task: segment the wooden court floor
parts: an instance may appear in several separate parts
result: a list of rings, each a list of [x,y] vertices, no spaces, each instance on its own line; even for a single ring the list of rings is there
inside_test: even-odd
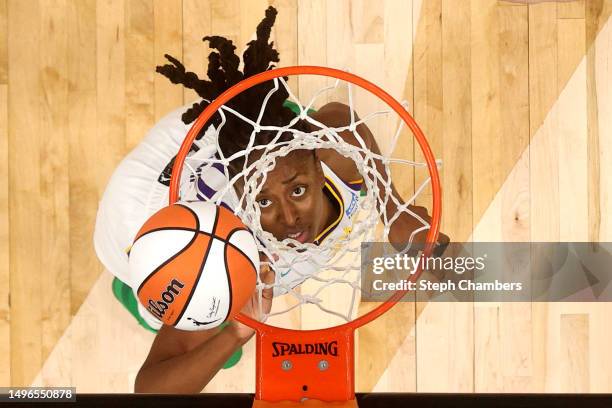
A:
[[[200,39],[209,33],[229,36],[241,47],[250,37],[269,2],[280,10],[274,34],[283,65],[323,65],[350,70],[382,86],[398,99],[404,99],[441,160],[444,202],[443,230],[456,241],[612,241],[612,29],[610,0],[584,0],[530,4],[490,0],[53,0],[0,0],[0,357],[0,385],[73,385],[81,392],[131,392],[136,373],[154,337],[140,328],[111,296],[109,276],[95,257],[91,238],[98,201],[115,166],[161,116],[195,97],[153,72],[168,52],[202,75],[207,51]],[[521,392],[612,392],[612,349],[609,345],[612,305],[603,303],[432,303],[405,303],[358,333],[357,382],[358,391]],[[239,365],[218,375],[206,391],[252,391],[254,387],[253,344],[249,344]]]

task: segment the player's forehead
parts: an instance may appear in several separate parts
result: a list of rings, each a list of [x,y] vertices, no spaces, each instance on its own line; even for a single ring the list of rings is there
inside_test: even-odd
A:
[[[297,150],[289,153],[288,155],[277,158],[275,168],[270,173],[275,173],[278,175],[289,170],[296,170],[302,172],[307,171],[312,169],[314,164],[312,151],[308,150]]]
[[[262,190],[273,188],[277,185],[282,183],[296,176],[306,176],[313,175],[315,170],[315,162],[312,150],[296,150],[291,152],[286,156],[277,157],[274,168],[267,173],[265,182],[262,187]],[[251,180],[248,175],[236,182],[240,188],[243,186],[245,179]],[[262,180],[261,178],[257,181],[258,185]]]

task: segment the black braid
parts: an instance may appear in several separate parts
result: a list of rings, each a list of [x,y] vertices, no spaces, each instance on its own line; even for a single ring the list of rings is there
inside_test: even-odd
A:
[[[243,74],[239,70],[240,59],[234,52],[236,48],[233,44],[232,41],[220,36],[208,36],[203,38],[203,41],[208,41],[211,48],[219,50],[219,53],[212,52],[210,56],[214,55],[220,58],[219,63],[222,69],[222,77],[219,81],[224,81],[226,87],[230,87],[242,80],[244,78]],[[211,72],[209,67],[209,78]]]
[[[272,25],[274,24],[277,12],[273,7],[269,7],[266,11],[266,16],[258,26],[256,32],[257,36],[255,40],[250,41],[243,55],[243,59],[245,64],[244,71],[245,76],[248,77],[268,69],[271,62],[279,62],[279,54],[273,47],[273,43],[269,43]]]
[[[202,39],[214,50],[209,54],[207,73],[209,80],[201,80],[195,73],[186,71],[184,65],[169,55],[164,56],[172,63],[162,66],[158,66],[156,70],[176,84],[182,84],[187,88],[192,89],[204,100],[194,103],[182,116],[183,123],[192,123],[215,98],[232,86],[246,78],[273,68],[279,61],[279,54],[273,43],[269,41],[272,28],[275,22],[277,10],[271,6],[266,10],[264,19],[257,26],[256,39],[249,42],[243,54],[244,67],[241,73],[239,69],[240,59],[235,53],[236,48],[230,40],[220,36],[207,36]],[[245,149],[248,145],[252,128],[249,124],[231,114],[226,114],[226,122],[219,136],[219,144],[223,154],[227,157]],[[251,120],[255,120],[260,111],[263,100],[274,85],[272,80],[253,87],[239,94],[226,104]],[[262,125],[284,125],[294,118],[293,112],[282,104],[288,97],[288,92],[282,85],[268,100],[267,108],[262,119]],[[260,132],[256,138],[256,145],[267,144],[277,135],[273,132]],[[209,123],[216,127],[220,122],[221,116],[217,112]],[[287,133],[282,136],[281,141],[289,140],[291,136]],[[207,126],[204,126],[197,138],[202,137]],[[299,122],[296,127],[303,129],[305,125]],[[232,165],[238,168],[243,164],[239,162]]]
[[[192,72],[186,72],[184,66],[181,62],[166,53],[165,58],[169,60],[173,65],[167,64],[163,66],[157,66],[156,71],[167,77],[173,84],[182,84],[187,88],[197,90],[197,91],[204,90],[208,87],[207,81],[200,80],[196,74]]]

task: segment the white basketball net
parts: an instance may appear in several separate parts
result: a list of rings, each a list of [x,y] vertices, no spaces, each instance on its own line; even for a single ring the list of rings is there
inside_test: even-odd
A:
[[[364,115],[356,106],[355,91],[366,92],[345,81],[338,80],[316,91],[307,103],[302,103],[283,78],[275,78],[273,87],[264,100],[257,119],[253,121],[225,105],[219,111],[222,121],[216,129],[209,127],[204,137],[196,143],[201,149],[190,153],[185,160],[179,193],[180,200],[204,199],[198,193],[198,180],[211,173],[213,167],[217,167],[217,180],[206,180],[217,192],[207,199],[218,205],[225,203],[231,207],[258,239],[258,249],[271,260],[270,265],[275,272],[274,284],[266,284],[259,279],[257,287],[260,297],[264,288],[273,288],[275,297],[272,313],[264,314],[261,310],[261,320],[284,314],[309,304],[332,317],[323,322],[317,317],[318,325],[331,326],[356,318],[361,293],[360,280],[360,243],[365,242],[388,242],[389,228],[403,212],[418,220],[422,226],[412,232],[409,242],[413,241],[415,235],[429,228],[429,223],[408,208],[426,188],[430,181],[426,163],[409,157],[393,157],[398,145],[412,138],[412,134],[405,128],[405,124],[389,106],[357,119],[355,112]],[[343,156],[352,159],[363,179],[362,193],[351,227],[339,233],[330,235],[319,245],[310,243],[302,244],[290,238],[280,242],[270,233],[263,230],[260,223],[260,208],[255,198],[265,183],[269,172],[275,167],[276,159],[296,150],[333,149]],[[228,157],[224,156],[217,143],[217,136],[226,122],[229,114],[252,125],[251,143],[247,149]],[[309,109],[315,109],[316,102],[342,94],[351,112],[350,122],[341,127],[331,128],[308,116]],[[300,113],[291,122],[281,126],[264,126],[260,124],[270,97],[283,86],[289,93],[289,100],[297,104]],[[418,182],[411,187],[411,196],[401,199],[393,195],[391,190],[392,173],[406,172],[406,167]],[[365,124],[372,130],[383,152],[377,155],[367,149],[364,140],[356,128],[361,124]],[[254,146],[254,136],[260,131],[277,132],[273,141],[266,145]],[[245,158],[242,172],[231,178],[226,167],[231,161],[241,157]],[[291,128],[299,120],[306,120],[315,130],[308,134]],[[233,185],[249,173],[242,196],[237,196]],[[351,131],[359,146],[349,144],[338,134],[343,131]],[[264,152],[257,161],[248,161],[248,156],[256,150]],[[385,128],[393,127],[391,134],[376,134],[381,122]],[[279,142],[280,135],[291,132],[295,136],[291,141]],[[395,213],[387,214],[386,206],[391,199],[397,208]],[[383,164],[384,172],[379,172],[376,167],[376,161]],[[278,303],[276,298],[282,295],[290,298]],[[380,103],[375,95],[367,93],[374,99]],[[420,168],[422,177],[415,175]],[[414,141],[415,151],[419,146]]]

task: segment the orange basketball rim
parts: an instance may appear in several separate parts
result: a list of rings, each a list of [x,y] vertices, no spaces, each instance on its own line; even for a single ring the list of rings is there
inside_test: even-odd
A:
[[[408,292],[399,290],[383,303],[369,312],[351,321],[338,326],[316,330],[295,330],[271,326],[242,314],[237,315],[236,320],[256,330],[256,384],[255,407],[291,405],[298,401],[306,406],[315,406],[319,404],[337,406],[356,406],[354,388],[354,333],[356,329],[375,319],[390,309]],[[373,93],[396,112],[412,132],[420,147],[431,177],[432,195],[432,218],[426,240],[425,257],[431,254],[439,233],[441,214],[441,187],[435,159],[425,136],[413,118],[399,102],[378,86],[354,74],[331,68],[315,66],[294,66],[269,70],[241,81],[223,93],[202,112],[189,131],[177,155],[171,178],[169,199],[170,205],[178,200],[179,186],[183,165],[192,144],[202,128],[221,107],[241,92],[258,84],[281,77],[297,75],[314,75],[331,77],[349,82]],[[409,280],[416,281],[422,271],[418,270]]]

